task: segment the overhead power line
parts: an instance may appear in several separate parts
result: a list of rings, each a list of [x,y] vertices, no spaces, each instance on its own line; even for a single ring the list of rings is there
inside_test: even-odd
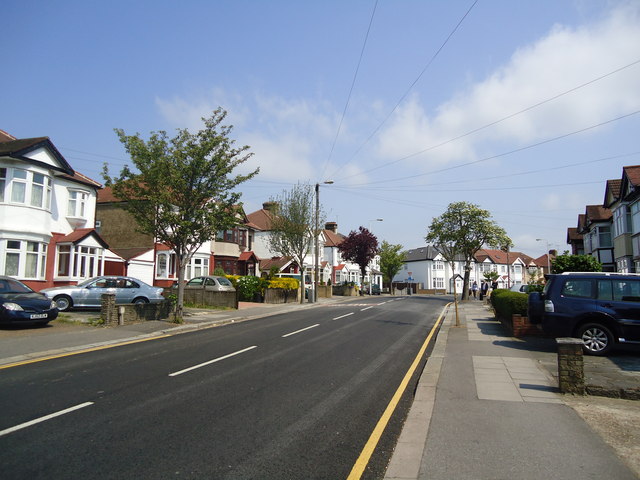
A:
[[[560,93],[499,119],[442,142],[419,151],[402,157],[356,174],[351,175],[346,177],[342,177],[342,181],[351,178],[367,174],[380,169],[393,165],[402,161],[422,154],[433,150],[498,124],[524,113],[562,97],[599,81],[640,63],[640,59],[621,67]]]
[[[588,127],[587,127],[535,143],[509,151],[472,161],[459,164],[453,166],[418,174],[392,179],[388,179],[372,182],[358,184],[358,186],[378,184],[417,178],[432,174],[445,172],[477,164],[523,151],[560,140],[584,132],[615,122],[639,114],[640,110],[635,111]]]
[[[380,129],[387,121],[421,78],[449,41],[469,14],[479,0],[475,0],[443,42],[427,63],[420,73],[416,78],[409,86],[396,103],[392,109],[354,153],[349,160],[340,166],[333,175],[335,175],[340,170],[344,169],[358,154],[362,149],[377,133]]]
[[[324,174],[333,154],[337,140],[339,136],[346,113],[355,84],[361,64],[371,28],[377,7],[378,0],[376,0],[371,16],[357,65],[352,81],[348,95],[336,133],[326,162],[322,172],[321,178],[324,178]]]

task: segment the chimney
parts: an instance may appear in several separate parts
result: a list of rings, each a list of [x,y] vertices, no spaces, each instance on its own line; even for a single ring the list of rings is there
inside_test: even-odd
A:
[[[338,225],[337,222],[327,222],[325,225],[325,229],[328,230],[332,231],[332,232],[337,234],[338,229]]]
[[[278,204],[274,201],[263,202],[263,209],[268,211],[271,212],[275,211],[276,208]]]

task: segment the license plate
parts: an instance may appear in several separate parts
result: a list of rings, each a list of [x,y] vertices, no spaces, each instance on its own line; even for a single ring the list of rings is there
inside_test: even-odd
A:
[[[46,313],[43,313],[39,314],[32,314],[30,315],[30,319],[37,319],[48,318],[48,314]]]

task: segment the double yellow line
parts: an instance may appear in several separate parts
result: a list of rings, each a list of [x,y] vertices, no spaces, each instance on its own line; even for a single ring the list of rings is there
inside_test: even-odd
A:
[[[439,325],[443,319],[448,309],[451,304],[449,302],[443,309],[439,317],[430,331],[418,353],[391,400],[379,420],[346,480],[356,480],[360,479],[390,419],[407,387],[410,380],[417,368],[425,352]]]
[[[47,356],[32,359],[8,364],[4,365],[0,365],[0,370],[35,363],[60,358],[107,349],[127,345],[168,337],[172,335],[166,334],[142,339],[133,340],[95,347],[69,352]]]

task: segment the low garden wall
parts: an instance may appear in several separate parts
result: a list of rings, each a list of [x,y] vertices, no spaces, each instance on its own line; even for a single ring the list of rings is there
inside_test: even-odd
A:
[[[236,292],[226,292],[214,291],[205,287],[203,288],[185,288],[183,301],[190,304],[232,308],[237,310],[238,306],[238,298]]]
[[[276,288],[266,288],[264,296],[264,303],[275,304],[292,303],[299,302],[299,290],[286,289]]]
[[[105,326],[122,325],[132,324],[147,321],[168,319],[172,310],[170,302],[166,301],[161,303],[153,304],[116,304],[114,294],[103,294],[101,300],[101,320]]]
[[[340,285],[336,286],[332,286],[332,295],[341,296],[357,296],[358,294],[356,287],[352,287],[347,285]]]
[[[331,286],[329,285],[320,285],[317,287],[318,291],[318,297],[321,298],[332,298],[333,294],[333,290]]]

